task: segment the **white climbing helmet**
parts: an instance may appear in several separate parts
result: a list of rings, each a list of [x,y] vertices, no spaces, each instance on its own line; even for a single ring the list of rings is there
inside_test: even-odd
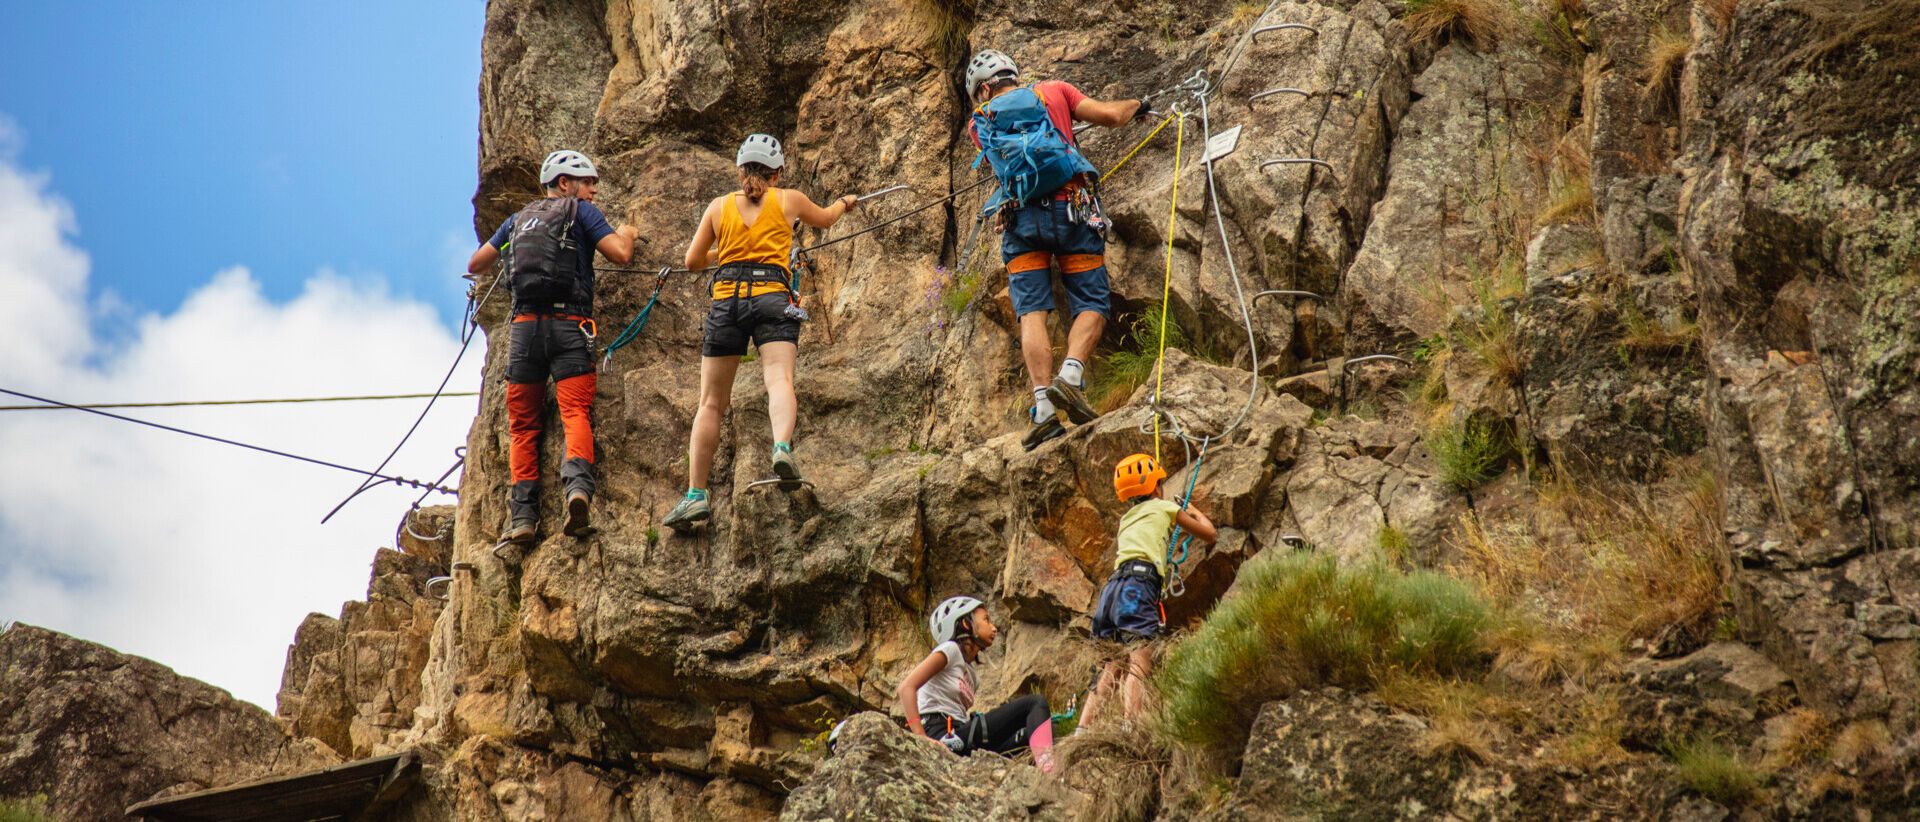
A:
[[[550,153],[545,159],[540,170],[540,181],[543,186],[552,186],[557,177],[564,176],[595,178],[599,176],[594,165],[584,154],[570,150],[560,150]]]
[[[772,169],[781,169],[784,165],[784,152],[778,140],[767,134],[757,133],[749,136],[741,145],[736,156],[736,165],[743,166],[750,162],[757,163]]]
[[[1017,76],[1018,70],[1013,60],[1003,52],[992,49],[986,49],[975,54],[969,63],[966,74],[967,92],[969,96],[976,94],[983,83],[1004,76]]]
[[[965,596],[956,596],[946,600],[935,608],[930,618],[929,627],[936,645],[954,640],[959,621],[969,616],[977,609],[985,605],[980,600]]]

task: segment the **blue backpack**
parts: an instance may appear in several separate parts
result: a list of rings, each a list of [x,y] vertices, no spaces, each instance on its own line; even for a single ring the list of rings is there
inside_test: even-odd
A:
[[[989,200],[985,210],[990,211],[1010,201],[1022,205],[1037,201],[1056,192],[1079,174],[1093,174],[1096,170],[1065,137],[1049,118],[1047,108],[1034,87],[1030,86],[1003,93],[975,111],[973,121],[981,149],[973,164],[976,170],[982,159],[987,159],[1000,183],[997,195]]]

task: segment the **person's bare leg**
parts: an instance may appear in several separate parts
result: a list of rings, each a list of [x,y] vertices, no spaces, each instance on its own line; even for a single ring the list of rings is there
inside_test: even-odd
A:
[[[1047,325],[1051,311],[1033,311],[1021,316],[1019,320],[1020,339],[1023,358],[1031,379],[1031,386],[1044,387],[1051,381],[1053,369],[1053,351]]]
[[[740,356],[702,357],[699,400],[690,438],[689,453],[689,488],[708,488],[714,453],[718,445],[722,420],[729,406],[732,386],[740,360]]]
[[[1124,693],[1125,714],[1129,719],[1139,715],[1146,705],[1147,695],[1146,679],[1151,674],[1153,653],[1151,645],[1142,645],[1129,653],[1127,661],[1127,675]]]
[[[797,402],[794,384],[797,350],[796,344],[787,342],[775,342],[761,345],[759,349],[764,381],[768,395],[768,410],[773,442],[791,442],[797,425]]]
[[[1075,316],[1069,331],[1066,356],[1079,360],[1083,363],[1089,362],[1094,350],[1103,334],[1106,319],[1096,311],[1084,311]]]
[[[1099,710],[1119,687],[1126,676],[1121,661],[1115,660],[1107,664],[1103,669],[1080,712],[1080,718],[1075,731],[1091,727]]]

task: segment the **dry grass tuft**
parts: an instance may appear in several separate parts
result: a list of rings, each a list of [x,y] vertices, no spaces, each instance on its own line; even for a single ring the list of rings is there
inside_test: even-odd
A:
[[[1678,354],[1687,352],[1699,341],[1699,329],[1696,321],[1682,315],[1670,314],[1654,319],[1648,317],[1636,306],[1629,302],[1620,312],[1622,331],[1620,346],[1629,354]]]
[[[1481,50],[1492,49],[1513,32],[1517,24],[1513,7],[1503,0],[1402,0],[1407,12],[1404,22],[1415,39],[1438,43],[1443,38],[1465,40]]]
[[[1062,740],[1056,748],[1066,783],[1093,799],[1081,819],[1107,822],[1143,822],[1154,817],[1160,803],[1160,788],[1170,768],[1175,767],[1177,757],[1171,746],[1145,722],[1109,723],[1103,728],[1078,731]]]
[[[1851,723],[1839,731],[1835,736],[1829,750],[1830,761],[1837,767],[1852,769],[1889,757],[1893,747],[1892,736],[1884,722],[1877,720],[1862,720]]]
[[[1662,28],[1656,31],[1649,43],[1647,54],[1648,71],[1644,86],[1644,94],[1650,100],[1658,100],[1662,105],[1672,108],[1678,108],[1680,76],[1692,47],[1692,37],[1689,31]]]
[[[1742,0],[1702,0],[1702,4],[1705,9],[1723,30],[1731,26]]]
[[[1770,771],[1776,771],[1801,766],[1826,755],[1835,734],[1831,718],[1816,708],[1798,707],[1789,712],[1780,720],[1785,723],[1782,733],[1762,760],[1762,767]]]
[[[1722,601],[1724,549],[1719,523],[1718,489],[1708,472],[1667,479],[1648,488],[1576,483],[1562,475],[1546,482],[1540,491],[1541,504],[1528,516],[1490,522],[1464,515],[1454,547],[1459,558],[1451,573],[1476,582],[1491,601],[1508,604],[1501,631],[1496,632],[1497,667],[1520,681],[1543,682],[1584,677],[1611,664],[1629,640],[1652,637],[1673,625],[1706,633]]]

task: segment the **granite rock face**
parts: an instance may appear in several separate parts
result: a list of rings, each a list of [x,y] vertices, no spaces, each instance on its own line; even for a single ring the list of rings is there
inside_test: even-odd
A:
[[[43,796],[55,818],[82,820],[120,819],[126,807],[161,793],[178,793],[222,786],[271,774],[335,764],[339,760],[322,746],[291,740],[271,715],[212,686],[180,676],[160,664],[34,626],[15,623],[0,633],[0,798]]]

